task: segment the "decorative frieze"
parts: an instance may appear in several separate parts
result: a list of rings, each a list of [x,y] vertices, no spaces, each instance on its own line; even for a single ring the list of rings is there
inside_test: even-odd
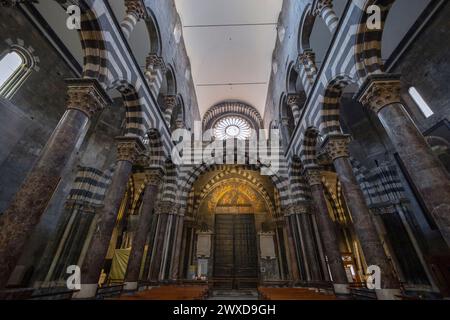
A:
[[[98,82],[96,79],[68,79],[66,82],[68,86],[67,97],[67,109],[73,109],[78,110],[86,114],[90,118],[100,111],[104,109],[107,105],[111,104],[110,98]]]

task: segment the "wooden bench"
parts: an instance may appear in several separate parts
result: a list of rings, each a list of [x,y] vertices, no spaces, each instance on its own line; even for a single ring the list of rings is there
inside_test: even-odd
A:
[[[265,300],[336,300],[336,295],[326,294],[321,292],[317,289],[299,288],[279,288],[259,287],[258,290],[261,298]]]
[[[118,299],[123,300],[202,300],[206,298],[208,293],[208,286],[193,286],[171,285],[164,286],[156,287],[140,292],[138,292],[132,295],[123,295]]]

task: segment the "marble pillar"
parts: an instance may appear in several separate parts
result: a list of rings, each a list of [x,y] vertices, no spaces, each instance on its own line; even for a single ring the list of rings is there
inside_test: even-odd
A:
[[[289,94],[287,98],[287,103],[289,107],[290,107],[294,118],[294,122],[296,126],[300,120],[301,115],[300,108],[301,100],[299,95],[295,94]]]
[[[0,288],[4,287],[22,252],[29,236],[39,221],[61,179],[61,175],[69,160],[77,151],[80,146],[89,127],[91,118],[110,103],[110,99],[96,79],[72,79],[67,81],[68,85],[68,94],[67,109],[48,141],[37,162],[12,200],[8,208],[0,217],[0,266]]]
[[[297,62],[297,68],[302,81],[303,88],[307,94],[310,93],[316,79],[318,71],[315,60],[315,54],[312,50],[308,49],[302,53],[298,55]]]
[[[294,206],[294,211],[299,219],[301,223],[300,227],[303,231],[305,248],[306,255],[309,268],[310,281],[320,281],[321,279],[320,265],[318,263],[316,251],[314,244],[315,238],[313,233],[310,227],[310,217],[312,210],[312,203],[299,203]]]
[[[397,75],[376,75],[368,78],[357,96],[358,100],[364,105],[376,113],[401,159],[419,194],[428,212],[433,218],[449,248],[450,246],[450,181],[447,173],[441,162],[433,153],[422,134],[415,125],[402,104],[400,95],[401,83]]]
[[[154,243],[155,251],[154,249],[154,254],[151,260],[151,264],[149,274],[149,281],[159,282],[161,279],[160,274],[162,269],[161,268],[163,261],[163,253],[165,252],[164,248],[169,244],[165,243],[168,225],[169,220],[169,216],[173,213],[174,208],[173,203],[167,202],[160,202],[157,207],[156,213],[158,216],[158,229],[157,227]]]
[[[285,215],[284,220],[285,218],[285,224],[284,229],[286,233],[286,237],[288,248],[287,247],[288,254],[289,268],[292,279],[294,282],[299,280],[300,275],[299,274],[299,268],[297,263],[296,252],[295,242],[294,241],[290,223],[289,218],[289,216]]]
[[[166,121],[169,126],[170,127],[172,116],[174,110],[177,105],[177,97],[173,95],[169,95],[164,97],[164,101],[165,107],[164,116]]]
[[[144,148],[140,138],[134,137],[119,137],[117,140],[117,165],[111,183],[104,200],[104,205],[98,212],[99,217],[81,269],[81,289],[73,298],[84,299],[94,298],[97,290],[98,282],[111,239],[111,236],[115,226],[120,205],[125,194],[128,182],[132,172],[132,167],[139,154],[143,152]]]
[[[332,0],[316,0],[313,6],[313,14],[321,17],[327,26],[331,33],[332,34],[334,34],[336,30],[339,23],[339,19],[333,9],[333,5]]]
[[[124,284],[124,290],[137,290],[142,260],[146,242],[151,226],[154,208],[158,192],[163,176],[162,170],[145,169],[145,182],[146,186],[144,192],[142,203],[142,207],[139,219],[139,223],[137,231],[133,241],[127,268]]]
[[[177,227],[175,231],[175,236],[174,245],[172,253],[172,261],[170,267],[170,276],[171,280],[176,281],[174,280],[179,280],[180,276],[179,272],[180,268],[180,261],[182,258],[180,254],[181,252],[182,243],[184,226],[184,210],[180,210],[176,216],[177,222]]]
[[[312,196],[316,206],[317,210],[316,216],[319,230],[325,253],[333,280],[334,291],[338,294],[349,294],[348,283],[341,253],[339,249],[339,240],[334,223],[331,219],[328,209],[326,200],[323,189],[321,174],[319,168],[306,168],[306,174],[311,190]]]
[[[126,15],[121,23],[121,27],[124,34],[127,39],[129,38],[133,31],[138,21],[145,18],[146,12],[145,6],[141,0],[125,0],[126,11]]]
[[[155,54],[150,54],[146,59],[146,68],[144,74],[151,91],[154,97],[157,98],[159,94],[166,71],[166,67],[163,58]]]
[[[334,135],[328,135],[324,141],[323,146],[330,156],[333,161],[334,166],[343,190],[347,205],[351,214],[355,231],[359,239],[368,266],[374,265],[380,267],[381,271],[381,288],[376,290],[378,299],[393,299],[400,293],[398,281],[394,273],[392,265],[388,259],[376,229],[375,225],[361,189],[357,181],[350,163],[348,147],[349,139],[347,135],[336,134]]]

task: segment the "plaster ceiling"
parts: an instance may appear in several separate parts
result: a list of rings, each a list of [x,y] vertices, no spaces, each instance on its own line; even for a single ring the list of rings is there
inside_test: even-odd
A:
[[[182,21],[184,38],[192,68],[192,74],[196,90],[201,117],[211,106],[226,100],[238,100],[252,105],[263,115],[265,106],[271,70],[272,55],[276,41],[278,17],[282,6],[282,0],[174,0]]]

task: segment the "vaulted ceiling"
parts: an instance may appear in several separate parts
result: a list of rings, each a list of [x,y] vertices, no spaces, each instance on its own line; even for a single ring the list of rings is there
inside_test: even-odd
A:
[[[183,33],[192,68],[192,74],[195,85],[201,116],[213,105],[226,100],[236,100],[251,104],[263,115],[267,96],[268,84],[270,78],[272,55],[276,40],[278,18],[282,5],[283,0],[175,0],[177,10],[180,15],[183,27]]]

